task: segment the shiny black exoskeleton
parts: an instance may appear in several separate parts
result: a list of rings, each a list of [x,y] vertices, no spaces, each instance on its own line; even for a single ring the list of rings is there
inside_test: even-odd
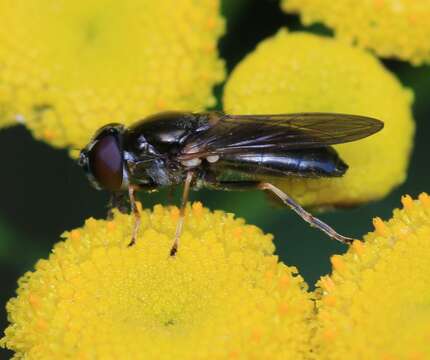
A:
[[[217,112],[198,113],[176,112],[166,112],[153,115],[128,127],[118,124],[108,124],[100,129],[86,148],[81,151],[80,164],[85,170],[92,184],[99,189],[106,189],[114,193],[128,191],[134,208],[133,190],[149,190],[185,183],[182,210],[188,197],[188,189],[206,187],[225,190],[256,188],[271,191],[307,221],[343,243],[352,240],[342,236],[304,210],[282,191],[266,181],[269,177],[341,177],[348,168],[331,145],[353,141],[366,137],[380,130],[384,126],[381,121],[363,116],[323,113],[310,113],[267,115],[229,115]],[[182,222],[176,236],[176,244],[182,227]]]
[[[129,184],[148,189],[153,189],[163,186],[177,185],[183,183],[189,170],[193,169],[196,173],[196,186],[206,186],[227,189],[233,183],[257,183],[268,176],[334,177],[343,175],[347,169],[347,165],[340,159],[333,147],[320,145],[301,149],[277,142],[266,148],[262,148],[257,142],[261,141],[258,133],[250,135],[255,138],[244,145],[234,144],[234,148],[209,149],[205,143],[196,144],[196,138],[217,127],[217,123],[223,120],[224,115],[220,113],[205,113],[199,114],[176,112],[166,112],[151,116],[127,128],[119,124],[109,124],[100,129],[90,144],[81,153],[81,162],[96,187],[116,191],[127,188]],[[219,136],[222,143],[227,143],[229,134],[222,123]],[[112,172],[105,173],[98,169],[98,162],[105,164]],[[254,123],[248,126],[260,130],[265,120],[261,120],[262,124]],[[286,137],[291,129],[285,128]],[[215,139],[209,139],[212,147]],[[255,129],[242,129],[247,132]],[[303,135],[307,132],[304,128]]]

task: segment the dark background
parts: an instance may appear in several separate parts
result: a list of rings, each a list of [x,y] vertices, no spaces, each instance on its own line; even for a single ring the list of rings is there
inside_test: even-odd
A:
[[[84,219],[91,217],[101,217],[105,215],[108,196],[91,188],[80,168],[70,159],[66,151],[55,150],[48,145],[34,140],[29,132],[21,126],[0,130],[0,269],[1,273],[0,312],[0,328],[5,329],[7,322],[4,305],[15,292],[17,279],[26,271],[32,268],[37,259],[48,256],[51,248],[63,231],[82,226]],[[275,208],[265,201],[265,196],[258,192],[234,193],[206,191],[191,193],[191,200],[201,200],[207,207],[232,212],[275,236],[277,253],[286,264],[297,266],[305,280],[312,286],[320,276],[330,271],[330,254],[345,252],[345,247],[329,239],[318,231],[311,228],[288,209]],[[379,216],[385,219],[390,217],[392,209],[400,205],[400,196],[407,193],[415,197],[422,191],[430,191],[430,170],[428,164],[430,145],[426,136],[430,130],[430,124],[427,119],[430,115],[430,66],[414,67],[402,62],[384,61],[385,66],[396,74],[403,84],[413,89],[415,93],[414,114],[417,125],[415,144],[407,181],[383,200],[350,210],[327,213],[320,216],[342,234],[359,237],[372,229],[372,217]],[[274,34],[282,25],[294,30],[301,29],[298,17],[282,14],[276,1],[248,0],[224,0],[223,12],[227,18],[227,32],[220,42],[221,57],[225,59],[229,71],[262,40]],[[159,193],[139,195],[145,207],[150,207],[157,203],[170,204],[167,192],[163,191]],[[321,26],[313,26],[310,31],[329,34],[329,30]],[[8,352],[0,350],[0,358],[11,356]],[[179,204],[180,191],[176,191],[174,201]],[[222,91],[222,86],[217,86],[216,91],[219,98]]]

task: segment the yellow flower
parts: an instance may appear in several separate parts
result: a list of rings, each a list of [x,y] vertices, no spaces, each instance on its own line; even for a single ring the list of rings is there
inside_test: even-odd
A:
[[[403,210],[395,210],[393,218],[386,223],[379,218],[374,219],[375,230],[367,235],[364,243],[356,241],[345,255],[332,257],[333,271],[331,277],[324,277],[319,281],[318,300],[318,328],[315,339],[316,359],[408,359],[421,360],[430,359],[430,198],[427,194],[421,194],[415,202],[409,195],[402,198]]]
[[[97,128],[110,122],[131,123],[149,114],[165,109],[190,110],[201,110],[215,103],[211,92],[212,85],[224,79],[224,66],[217,54],[217,40],[224,30],[224,23],[219,13],[219,0],[142,1],[138,0],[86,0],[74,1],[58,0],[12,1],[0,0],[0,109],[7,121],[24,121],[36,137],[59,147],[82,147]]]
[[[263,234],[259,229],[220,211],[211,212],[197,203],[189,207],[180,248],[176,257],[168,257],[178,215],[178,208],[156,206],[153,212],[143,211],[140,235],[135,246],[127,247],[131,234],[133,216],[116,213],[114,221],[88,219],[82,228],[65,233],[65,240],[56,245],[48,260],[38,261],[35,272],[27,272],[19,282],[18,295],[7,304],[11,324],[6,330],[2,345],[14,350],[16,358],[37,359],[241,359],[303,359],[309,352],[313,305],[302,278],[296,274],[296,269],[279,263],[273,254],[272,236]]]
[[[322,22],[334,29],[336,34],[339,38],[352,44],[371,49],[381,57],[393,57],[408,61],[416,65],[424,63],[430,63],[430,44],[428,40],[430,36],[430,0],[370,0],[366,1],[344,0],[340,1],[324,0],[282,0],[281,5],[284,10],[290,12],[299,12],[304,24],[308,25],[317,22]]]
[[[283,180],[279,185],[304,205],[323,205],[327,204],[348,205],[379,198],[404,181],[414,132],[414,125],[411,112],[412,92],[403,88],[397,79],[380,64],[377,59],[362,50],[350,47],[332,39],[305,33],[288,33],[282,29],[277,35],[264,41],[238,65],[227,82],[224,97],[224,105],[227,112],[234,113],[287,113],[309,111],[346,113],[371,116],[383,120],[386,126],[380,133],[356,142],[335,146],[350,168],[344,177],[320,180],[316,179],[301,179]]]

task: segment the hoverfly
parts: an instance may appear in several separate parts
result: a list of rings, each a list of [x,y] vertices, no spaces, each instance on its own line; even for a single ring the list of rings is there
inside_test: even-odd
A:
[[[331,145],[354,141],[372,135],[383,128],[383,122],[372,118],[362,116],[330,113],[307,113],[264,115],[230,115],[219,112],[193,113],[172,111],[152,115],[128,127],[115,123],[106,125],[99,129],[91,141],[80,153],[79,165],[83,167],[90,181],[96,188],[111,191],[114,199],[123,198],[127,193],[135,220],[130,245],[135,243],[140,223],[140,215],[135,203],[135,191],[152,191],[162,187],[184,184],[179,218],[170,254],[176,255],[183,226],[185,209],[190,189],[208,188],[222,190],[235,190],[258,189],[270,191],[312,226],[316,227],[332,238],[348,245],[354,240],[339,234],[331,227],[309,213],[287,194],[266,180],[270,178],[301,177],[341,177],[348,168]]]

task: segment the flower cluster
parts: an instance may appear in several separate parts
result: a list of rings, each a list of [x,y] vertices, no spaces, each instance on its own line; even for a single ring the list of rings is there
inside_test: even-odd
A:
[[[274,248],[270,235],[264,235],[259,229],[220,211],[212,213],[198,202],[189,207],[179,253],[174,258],[168,255],[179,213],[176,207],[164,208],[156,205],[153,212],[147,211],[142,212],[142,225],[137,244],[128,248],[133,217],[117,213],[113,221],[88,219],[84,227],[64,234],[65,240],[57,244],[48,260],[39,260],[35,272],[29,272],[21,279],[17,297],[11,300],[7,306],[12,324],[6,331],[2,344],[16,351],[16,356],[31,359],[98,359],[191,359],[240,359],[244,358],[301,359],[310,349],[311,316],[314,307],[302,278],[296,274],[296,269],[279,263],[277,257],[272,255]]]
[[[116,212],[113,220],[88,219],[82,227],[65,233],[47,260],[41,260],[19,280],[17,294],[7,305],[10,323],[0,345],[14,351],[16,359],[209,359],[425,359],[430,357],[428,344],[430,329],[430,196],[422,193],[416,201],[405,195],[402,210],[395,210],[391,221],[374,220],[375,231],[354,242],[345,255],[332,256],[333,274],[322,277],[312,293],[295,268],[284,265],[274,254],[272,236],[221,211],[211,212],[198,203],[188,206],[179,252],[175,257],[168,256],[180,212],[176,207],[155,206],[152,211],[143,209],[137,244],[129,246],[134,217]],[[218,0],[137,1],[0,0],[0,127],[22,121],[37,137],[57,147],[82,148],[97,128],[109,122],[129,123],[160,110],[202,111],[215,104],[212,87],[225,79],[224,65],[217,52],[217,41],[225,30]],[[349,206],[382,197],[405,180],[414,131],[411,107],[413,96],[365,47],[382,56],[392,56],[418,64],[430,62],[429,28],[430,0],[309,1],[283,0],[280,5],[287,11],[299,11],[305,24],[321,21],[335,29],[335,38],[282,30],[259,44],[233,71],[222,94],[225,112],[240,114],[327,112],[367,115],[385,122],[384,131],[360,141],[336,146],[337,151],[350,168],[345,177],[329,179],[280,179],[273,181],[305,206]]]
[[[365,115],[381,119],[385,125],[383,131],[366,139],[336,147],[342,157],[350,167],[345,177],[334,179],[295,179],[287,178],[277,184],[305,205],[319,205],[334,204],[342,206],[364,202],[383,197],[396,186],[404,181],[411,149],[414,127],[411,111],[412,94],[410,90],[404,88],[400,83],[376,58],[364,51],[344,44],[336,40],[307,33],[291,33],[281,30],[275,36],[264,41],[235,68],[226,85],[224,96],[224,106],[228,113],[290,113],[307,111],[344,113]]]
[[[430,358],[429,336],[430,328],[430,196],[422,193],[415,202],[409,195],[402,198],[403,209],[394,211],[393,219],[385,222],[378,218],[374,219],[375,231],[364,237],[365,243],[356,241],[346,254],[332,256],[333,273],[328,277],[324,277],[320,280],[317,292],[318,328],[314,341],[317,359],[426,359]]]
[[[373,0],[363,1],[345,0],[341,1],[319,0],[282,0],[281,5],[286,12],[300,12],[304,24],[309,24],[317,22],[322,22],[335,30],[336,36],[343,40],[372,50],[381,57],[393,57],[408,61],[416,65],[424,63],[430,63],[430,45],[427,39],[430,37],[430,0],[424,0],[417,1],[411,0]]]
[[[168,1],[150,1],[128,0],[116,1],[92,0],[84,1],[18,0],[13,2],[0,0],[0,111],[2,123],[23,122],[32,130],[35,136],[55,146],[81,148],[97,128],[110,122],[131,123],[149,114],[166,109],[189,110],[201,110],[214,104],[215,100],[211,93],[212,86],[224,79],[223,62],[218,58],[216,46],[218,38],[224,32],[224,23],[219,13],[219,0],[178,0],[173,4]]]
[[[357,240],[345,255],[336,255],[332,257],[333,273],[320,279],[316,292],[311,293],[295,268],[278,262],[270,235],[264,235],[259,229],[220,211],[211,212],[198,203],[188,206],[185,229],[178,254],[174,258],[168,255],[179,213],[177,208],[156,206],[152,212],[147,210],[142,213],[142,225],[136,246],[129,247],[133,216],[116,213],[113,221],[88,219],[82,228],[65,233],[65,240],[56,245],[48,260],[39,260],[34,272],[29,272],[20,279],[16,298],[11,299],[7,306],[11,323],[0,343],[16,352],[16,358],[39,359],[92,358],[115,359],[208,359],[322,359],[427,359],[430,355],[428,341],[430,314],[428,304],[430,300],[430,196],[423,194],[415,202],[408,196],[403,198],[404,209],[395,211],[391,221],[374,220],[375,231],[365,236],[363,242]],[[312,299],[316,300],[316,313]]]

